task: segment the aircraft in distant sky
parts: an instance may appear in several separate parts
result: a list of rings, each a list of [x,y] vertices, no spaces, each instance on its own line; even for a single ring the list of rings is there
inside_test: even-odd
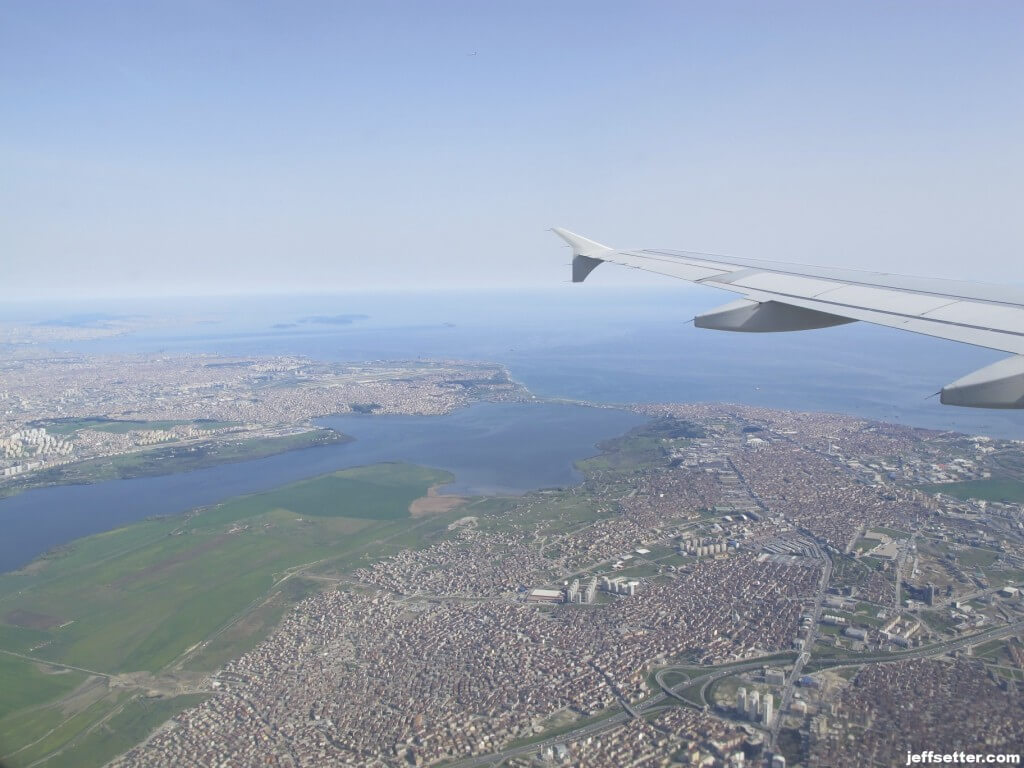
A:
[[[771,332],[815,329],[862,321],[1007,352],[1014,355],[943,386],[939,397],[942,404],[972,407],[1012,409],[1024,408],[1024,290],[997,285],[748,259],[740,259],[700,253],[665,250],[616,250],[560,228],[552,230],[573,248],[572,282],[582,282],[602,261],[661,274],[741,294],[745,297],[694,318],[696,327],[743,332]]]

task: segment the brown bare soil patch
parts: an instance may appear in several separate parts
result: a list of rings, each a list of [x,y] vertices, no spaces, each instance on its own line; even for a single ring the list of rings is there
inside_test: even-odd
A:
[[[466,502],[466,498],[453,495],[439,495],[436,484],[428,489],[427,495],[414,500],[409,507],[409,511],[412,517],[422,517],[446,512]]]

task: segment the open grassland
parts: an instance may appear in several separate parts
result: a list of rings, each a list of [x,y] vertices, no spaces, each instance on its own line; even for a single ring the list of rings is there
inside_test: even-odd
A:
[[[0,650],[29,655],[41,664],[0,652],[0,764],[25,765],[45,757],[45,765],[100,765],[138,740],[192,700],[175,695],[153,700],[140,695],[149,684],[166,688],[180,679],[197,679],[260,642],[292,604],[328,583],[303,577],[311,568],[342,573],[405,547],[421,547],[446,534],[449,522],[468,513],[459,508],[435,516],[411,518],[408,506],[432,486],[452,481],[449,473],[405,464],[386,464],[344,470],[181,516],[149,520],[80,540],[18,572],[0,575]],[[146,683],[124,689],[109,688],[105,675],[147,672]],[[44,662],[77,666],[81,671],[59,671]]]
[[[666,417],[652,421],[641,427],[635,428],[625,435],[606,441],[600,445],[601,454],[576,463],[577,468],[584,472],[600,470],[610,473],[621,471],[627,473],[639,464],[649,462],[659,462],[668,456],[670,447],[675,441],[705,437],[706,433],[700,425],[673,417]]]
[[[868,537],[859,537],[855,543],[854,548],[857,553],[862,554],[875,548],[881,544],[881,540]]]
[[[46,668],[27,660],[6,654],[0,652],[0,721],[9,714],[44,703],[70,691],[79,685],[85,678],[84,674],[73,671],[60,671]]]
[[[992,566],[1000,554],[998,551],[983,548],[973,547],[965,547],[955,553],[958,562],[962,565],[968,567],[987,567]]]
[[[18,616],[22,611],[54,618],[50,630],[35,629],[31,636],[39,657],[109,673],[125,670],[159,670],[266,593],[298,566],[355,552],[362,556],[371,542],[384,535],[398,533],[411,522],[407,506],[432,485],[450,480],[448,473],[401,464],[349,469],[290,485],[274,491],[238,498],[190,517],[147,521],[78,541],[70,553],[38,568],[0,576],[0,617]],[[4,630],[22,651],[17,628]]]
[[[879,526],[875,526],[868,533],[876,532],[888,536],[893,539],[906,539],[910,538],[911,534],[905,531],[896,529]]]
[[[32,717],[11,718],[11,725],[19,730],[5,729],[6,720],[0,722],[0,742],[7,753],[4,758],[10,766],[28,766],[50,755],[58,756],[62,751],[71,749],[79,740],[85,737],[119,709],[131,697],[127,691],[107,692],[93,687],[85,697],[69,706],[58,703],[34,713]]]
[[[46,768],[74,768],[91,765],[98,766],[102,765],[146,738],[149,733],[182,710],[200,703],[206,695],[184,695],[166,699],[153,699],[137,696],[125,701],[119,699],[108,702],[106,717],[85,728],[45,762]]]
[[[226,505],[227,510],[239,506],[245,509],[248,517],[252,510],[261,513],[277,508],[287,509],[299,515],[322,517],[343,517],[377,520],[393,520],[409,517],[412,502],[426,495],[430,485],[452,481],[454,476],[436,470],[405,465],[401,471],[396,471],[395,465],[384,464],[351,469],[288,485],[274,491],[254,496]]]
[[[27,652],[36,646],[48,640],[49,636],[46,632],[29,628],[0,623],[0,648],[10,651],[23,653]]]

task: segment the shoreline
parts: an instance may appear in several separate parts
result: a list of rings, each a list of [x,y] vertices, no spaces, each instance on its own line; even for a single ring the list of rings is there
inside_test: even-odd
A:
[[[0,488],[0,501],[20,495],[25,492],[54,487],[93,485],[114,480],[125,480],[181,474],[228,464],[244,462],[325,445],[344,444],[354,441],[353,437],[327,427],[312,426],[305,431],[284,435],[252,436],[239,441],[216,441],[204,440],[125,453],[57,466],[43,470],[36,475]],[[201,449],[201,455],[190,455]]]
[[[127,487],[116,476],[89,483],[63,484],[32,488],[37,494],[20,493],[0,500],[0,518],[11,533],[0,547],[0,573],[15,573],[37,559],[88,536],[125,527],[139,521],[183,513],[241,495],[261,492],[300,480],[347,468],[398,461],[436,467],[450,462],[472,473],[473,460],[457,450],[447,460],[425,449],[408,456],[389,455],[388,445],[409,427],[390,427],[388,439],[355,439],[363,433],[337,424],[322,424],[315,435],[330,434],[333,440],[308,447],[320,450],[291,449],[260,457],[250,455],[204,467],[179,467],[177,472],[133,478]],[[584,447],[569,441],[563,449],[574,460],[593,455],[595,444],[620,433],[620,418],[573,418],[594,439]],[[456,423],[444,429],[446,418],[415,418],[417,434],[425,437],[441,427],[451,447],[472,438],[472,428],[463,435],[458,416],[448,414]],[[566,474],[548,465],[536,478],[538,484],[528,483],[521,470],[505,481],[525,492],[541,486],[564,484],[568,480],[550,476],[552,472]],[[434,509],[452,504],[449,495],[440,492],[417,505],[418,516],[430,508],[429,518],[442,513]],[[514,414],[504,413],[496,423],[510,429],[525,422],[543,424],[544,418],[526,418],[518,409]],[[524,401],[518,405],[548,408],[560,406]],[[460,498],[473,498],[473,491],[456,493]],[[371,417],[366,417],[368,424],[377,422]],[[607,411],[593,410],[594,415]]]

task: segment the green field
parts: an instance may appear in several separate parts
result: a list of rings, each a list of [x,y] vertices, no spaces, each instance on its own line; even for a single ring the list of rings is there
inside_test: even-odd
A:
[[[702,695],[703,683],[699,683],[679,689],[674,689],[674,692],[681,698],[693,706],[701,709],[705,707],[708,703]]]
[[[956,556],[958,562],[965,566],[971,567],[975,566],[982,567],[988,567],[992,565],[999,556],[999,552],[987,549],[974,547],[967,547],[962,550],[955,552]]]
[[[963,499],[971,498],[991,501],[1014,502],[1024,502],[1024,482],[1008,479],[988,479],[942,484],[923,485],[921,489],[931,493],[941,493]]]
[[[156,728],[179,712],[204,700],[206,695],[184,695],[167,699],[151,699],[136,697],[124,702],[118,700],[108,701],[109,706],[106,710],[110,718],[97,725],[91,722],[92,728],[74,737],[66,750],[48,759],[45,764],[47,768],[74,768],[85,765],[102,765],[137,744]]]
[[[663,675],[663,679],[666,686],[673,688],[679,684],[687,682],[692,676],[683,672],[669,671]],[[657,691],[661,689],[657,683],[652,672],[650,677],[649,686],[652,690]]]
[[[888,536],[893,539],[905,539],[910,538],[910,533],[901,530],[879,526],[870,529],[869,533],[874,532],[880,533]]]
[[[144,522],[79,541],[68,555],[48,561],[42,568],[0,576],[0,622],[20,610],[47,617],[64,628],[33,627],[49,640],[38,656],[105,672],[160,669],[281,581],[288,569],[356,549],[361,556],[368,541],[409,524],[408,504],[433,485],[451,480],[447,473],[398,463],[345,470],[278,489],[233,500],[191,517]]]
[[[273,628],[285,610],[324,584],[301,576],[304,569],[314,563],[321,569],[344,572],[405,547],[421,547],[447,534],[447,524],[465,513],[457,509],[433,517],[411,518],[408,505],[434,485],[452,481],[449,473],[405,464],[385,464],[344,470],[263,493],[242,497],[190,515],[145,521],[77,541],[54,556],[38,561],[19,572],[0,575],[0,649],[106,674],[146,671],[156,680],[167,674],[208,672],[255,645]],[[0,652],[0,764],[14,754],[18,766],[53,754],[45,765],[101,765],[186,704],[140,698],[139,691],[107,690],[105,678],[81,672],[52,673],[54,669]],[[72,691],[88,680],[89,696]],[[59,752],[73,741],[73,751]]]
[[[659,559],[658,563],[665,566],[672,565],[677,567],[697,562],[698,558],[690,556],[678,554],[673,554]]]
[[[396,465],[385,464],[343,471],[292,484],[270,492],[254,496],[225,505],[229,515],[237,508],[243,509],[245,516],[265,513],[277,508],[286,509],[299,515],[322,517],[346,517],[376,520],[393,520],[409,517],[408,506],[416,499],[424,495],[431,485],[450,482],[455,478],[449,474],[419,467],[407,466],[396,472]]]
[[[948,616],[948,612],[935,610],[923,610],[919,615],[926,625],[937,632],[947,634],[953,634],[957,621]]]
[[[635,566],[626,568],[614,573],[615,576],[619,576],[627,578],[649,578],[659,574],[659,569],[657,565],[647,564],[640,564]]]
[[[45,632],[25,627],[0,624],[0,648],[15,652],[25,653],[34,647],[46,641],[50,636]]]
[[[82,673],[71,671],[60,671],[45,667],[23,659],[0,653],[0,722],[6,716],[19,710],[46,702],[77,687],[87,677]]]
[[[666,417],[654,421],[630,431],[627,435],[609,440],[601,444],[602,454],[577,463],[577,467],[584,472],[599,470],[613,473],[619,471],[629,473],[639,465],[650,462],[661,463],[668,456],[667,441],[683,440],[689,438],[701,438],[706,436],[704,431],[700,426],[682,419]]]
[[[72,754],[68,752],[57,754],[62,750],[73,748],[107,717],[115,713],[130,696],[127,692],[105,693],[94,688],[96,695],[82,702],[76,707],[66,709],[58,704],[32,713],[31,717],[10,717],[10,725],[5,729],[8,720],[0,721],[0,739],[9,753],[9,764],[13,766],[27,766],[48,756],[63,757],[66,765]]]
[[[881,543],[880,539],[865,537],[860,537],[855,541],[854,549],[857,553],[862,554],[875,548]]]
[[[870,577],[872,571],[880,561],[869,556],[864,556],[859,560],[851,556],[843,556],[834,558],[834,569],[831,583],[835,586],[847,586],[856,587],[864,585]]]
[[[880,571],[886,562],[870,555],[867,555],[860,558],[860,563],[865,566],[871,569],[871,570]]]

